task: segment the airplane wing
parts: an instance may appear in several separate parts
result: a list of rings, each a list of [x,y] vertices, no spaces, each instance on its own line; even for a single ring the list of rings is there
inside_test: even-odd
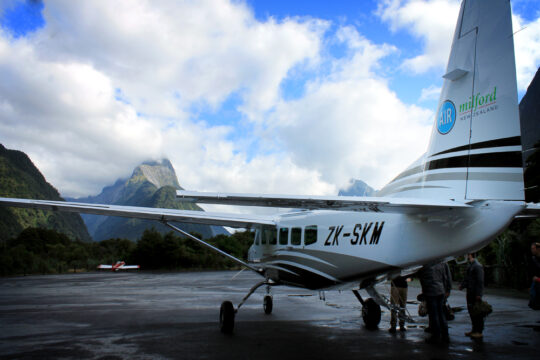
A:
[[[452,208],[467,208],[471,206],[466,203],[449,200],[412,199],[400,198],[370,197],[346,196],[313,196],[291,195],[274,195],[231,193],[197,192],[191,191],[177,190],[177,197],[180,201],[201,203],[231,205],[272,207],[305,209],[312,210],[317,209],[340,210],[366,211],[371,212],[385,212],[414,213],[420,210],[424,211],[429,208],[433,210],[438,210]]]
[[[0,198],[0,205],[27,208],[31,208],[45,210],[75,212],[99,215],[116,216],[164,221],[173,221],[212,225],[218,225],[239,228],[249,228],[255,225],[275,225],[274,217],[266,215],[250,215],[196,211],[157,208],[135,207],[114,205],[92,204],[71,202],[7,198]]]
[[[140,266],[138,265],[125,265],[120,268],[122,270],[136,269],[140,269]]]

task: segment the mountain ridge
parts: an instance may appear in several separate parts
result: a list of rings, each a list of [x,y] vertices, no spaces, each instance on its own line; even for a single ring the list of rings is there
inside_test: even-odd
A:
[[[100,194],[83,198],[69,199],[73,201],[87,203],[98,203],[115,205],[136,206],[185,210],[202,211],[204,210],[195,204],[179,202],[176,198],[176,190],[181,190],[174,168],[168,158],[154,161],[146,161],[137,166],[133,171],[131,177],[124,179],[118,179],[113,185],[105,186]],[[153,227],[161,233],[164,234],[172,230],[163,224],[150,220],[130,219],[83,214],[82,217],[90,233],[95,241],[111,238],[125,238],[136,241],[141,236],[145,229]],[[194,224],[181,223],[182,229],[188,232],[196,232],[204,238],[208,238],[220,234],[229,234],[223,227]]]

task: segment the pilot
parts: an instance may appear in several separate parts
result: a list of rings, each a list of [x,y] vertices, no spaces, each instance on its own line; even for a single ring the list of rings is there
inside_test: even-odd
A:
[[[451,274],[449,268],[446,263],[439,263],[435,264],[426,264],[418,273],[422,288],[422,291],[425,296],[429,319],[429,328],[432,335],[426,339],[426,343],[437,343],[441,342],[448,343],[449,341],[448,326],[443,307],[446,299],[449,295],[451,290]]]
[[[482,299],[484,288],[484,273],[483,266],[477,261],[475,253],[469,253],[468,258],[469,264],[465,278],[458,289],[466,289],[467,308],[472,322],[472,330],[464,334],[474,339],[483,339],[484,320],[484,316],[476,314],[473,310],[475,304],[482,301]]]
[[[528,306],[534,310],[540,310],[540,243],[535,242],[531,244],[531,254],[532,254],[530,266],[530,273],[532,280],[530,291],[530,300]]]

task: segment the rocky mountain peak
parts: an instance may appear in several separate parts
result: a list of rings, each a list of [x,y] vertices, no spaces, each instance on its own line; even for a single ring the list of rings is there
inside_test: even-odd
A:
[[[131,180],[137,180],[142,177],[158,188],[158,189],[164,186],[171,186],[177,189],[181,189],[180,185],[179,185],[175,171],[171,163],[168,159],[163,159],[156,161],[147,161],[138,166],[134,171]]]

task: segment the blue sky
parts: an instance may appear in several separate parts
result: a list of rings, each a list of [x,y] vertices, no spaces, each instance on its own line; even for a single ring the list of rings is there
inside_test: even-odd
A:
[[[103,187],[128,174],[139,163],[150,158],[170,157],[184,187],[197,190],[333,194],[355,177],[378,189],[425,150],[459,5],[457,0],[405,0],[353,1],[210,0],[191,3],[138,0],[128,1],[30,1],[8,0],[0,3],[0,77],[6,80],[0,88],[0,143],[27,152],[45,175],[65,196],[83,196],[97,193]],[[532,0],[513,0],[514,31],[526,27],[515,36],[519,94],[521,98],[540,63],[540,3]],[[403,113],[410,125],[402,134],[381,134],[381,129],[393,129]]]

